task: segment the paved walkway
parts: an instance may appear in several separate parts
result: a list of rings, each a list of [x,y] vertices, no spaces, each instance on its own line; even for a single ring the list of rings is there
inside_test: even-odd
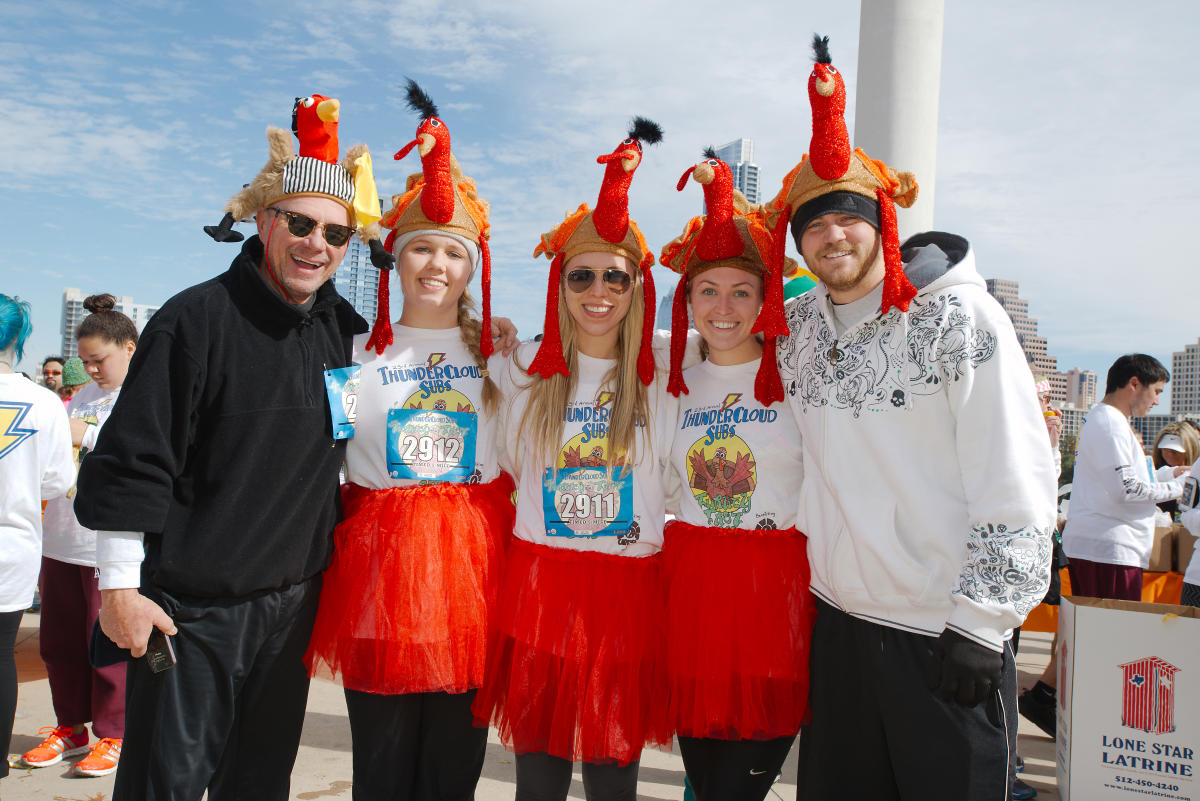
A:
[[[293,777],[292,798],[307,801],[323,799],[350,800],[351,774],[350,735],[341,688],[325,681],[313,681],[300,751]],[[38,614],[26,614],[19,634],[16,655],[19,685],[18,707],[11,750],[19,754],[39,743],[38,728],[54,723],[49,688],[38,652]],[[67,762],[55,766],[36,770],[14,767],[8,779],[0,781],[0,798],[4,801],[110,801],[114,777],[78,778],[70,776]],[[1025,780],[1038,790],[1041,801],[1059,801],[1055,785],[1054,742],[1022,718],[1019,730],[1019,750],[1026,762]],[[678,801],[683,798],[683,764],[677,753],[647,751],[643,756],[639,778],[639,798]],[[476,796],[479,801],[508,801],[514,797],[515,767],[511,754],[504,749],[491,731],[484,769]],[[1019,687],[1031,686],[1049,659],[1050,634],[1024,633],[1021,642]],[[769,798],[784,801],[795,800],[796,757],[794,748]],[[578,769],[568,798],[578,801],[585,799]],[[929,782],[937,782],[936,762],[931,760]],[[847,777],[847,799],[854,798],[852,777]]]

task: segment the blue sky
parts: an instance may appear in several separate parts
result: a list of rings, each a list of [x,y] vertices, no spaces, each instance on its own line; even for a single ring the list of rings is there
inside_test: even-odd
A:
[[[631,190],[631,211],[656,249],[676,235],[701,202],[695,186],[677,194],[674,183],[705,146],[749,136],[769,194],[807,148],[811,123],[805,87],[812,31],[830,34],[833,59],[846,77],[853,116],[859,10],[854,2],[688,3],[597,4],[409,1],[185,3],[135,0],[119,3],[0,3],[0,174],[6,242],[0,253],[0,291],[28,298],[36,310],[24,370],[58,348],[60,298],[64,285],[128,296],[152,304],[224,270],[236,250],[210,241],[199,229],[219,219],[223,202],[266,161],[265,126],[288,126],[293,96],[320,92],[342,100],[341,143],[370,145],[382,194],[396,193],[418,160],[392,161],[391,155],[411,138],[417,119],[403,105],[400,86],[411,75],[437,100],[461,164],[493,206],[494,306],[530,334],[540,329],[547,262],[529,257],[538,236],[583,201],[594,203],[603,169],[594,157],[615,147],[634,113],[652,117],[665,129],[665,142],[649,150]],[[1164,360],[1200,336],[1191,234],[1200,215],[1200,159],[1194,151],[1200,104],[1191,53],[1200,28],[1200,3],[949,0],[945,14],[935,226],[971,238],[983,276],[1017,279],[1062,369],[1080,365],[1102,374],[1116,354],[1140,349]]]

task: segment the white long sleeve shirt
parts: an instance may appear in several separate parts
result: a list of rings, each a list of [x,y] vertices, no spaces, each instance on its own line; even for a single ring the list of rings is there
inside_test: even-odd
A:
[[[1067,556],[1107,564],[1147,568],[1153,541],[1156,503],[1179,498],[1183,483],[1178,480],[1158,482],[1152,478],[1145,456],[1125,414],[1101,401],[1089,411],[1080,430],[1068,518],[1063,533],[1063,548]]]
[[[39,571],[42,540],[42,516],[41,501],[61,496],[74,484],[75,472],[68,421],[64,407],[57,396],[20,375],[0,373],[0,613],[22,610],[31,605]]]
[[[79,524],[73,512],[73,489],[65,496],[47,502],[43,523],[43,555],[61,562],[84,566],[96,566],[97,533]],[[68,408],[68,417],[89,423],[78,450],[83,456],[94,447],[100,431],[110,414],[120,392],[120,387],[109,390],[100,389],[94,382],[85,386],[72,398]]]

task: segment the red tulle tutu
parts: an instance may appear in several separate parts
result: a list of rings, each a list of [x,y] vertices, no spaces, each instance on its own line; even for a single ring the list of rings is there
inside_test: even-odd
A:
[[[381,694],[397,694],[432,691],[463,692],[481,686],[504,546],[513,526],[512,479],[505,473],[487,485],[444,483],[374,491],[352,484],[344,489],[345,519],[335,528],[333,557],[324,577],[316,622],[306,659],[311,675],[334,678],[350,689]]]
[[[674,520],[666,527],[663,553],[667,598],[667,638],[670,722],[680,735],[705,738],[766,740],[795,734],[807,717],[809,642],[816,609],[810,590],[805,536],[794,529],[758,530],[700,527]]]
[[[626,764],[638,758],[645,744],[669,745],[672,735],[667,723],[660,557],[636,558],[555,548],[513,539],[501,584],[497,632],[489,654],[487,676],[473,706],[477,723],[491,722],[498,728],[502,742],[517,753],[544,752],[573,761]]]

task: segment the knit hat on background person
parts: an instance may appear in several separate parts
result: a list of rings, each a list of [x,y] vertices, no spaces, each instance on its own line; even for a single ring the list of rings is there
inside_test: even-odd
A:
[[[767,229],[765,217],[760,206],[750,204],[734,186],[731,168],[708,147],[704,160],[689,168],[680,178],[676,188],[682,192],[689,176],[703,187],[706,214],[690,219],[682,234],[663,248],[659,263],[681,275],[673,299],[670,370],[668,392],[676,396],[688,393],[682,371],[688,326],[687,304],[688,284],[695,276],[715,267],[733,267],[761,276],[765,299],[751,332],[764,334],[763,351],[755,384],[755,396],[764,406],[784,399],[783,389],[776,362],[776,340],[789,333],[783,310],[783,277],[797,272],[798,266],[794,260],[784,257],[782,248],[776,247],[775,238],[784,236],[785,217],[774,232]]]
[[[807,84],[812,113],[812,135],[809,151],[784,179],[780,192],[765,205],[773,231],[780,217],[790,220],[792,232],[798,250],[803,231],[810,221],[825,213],[836,212],[858,216],[873,225],[880,233],[885,269],[881,314],[893,306],[904,312],[917,291],[904,273],[899,244],[895,204],[908,209],[916,199],[918,187],[912,172],[895,172],[883,162],[871,159],[862,149],[851,150],[844,117],[846,97],[843,79],[831,62],[828,49],[828,37],[813,36],[815,63]],[[781,251],[785,244],[782,235],[775,244]]]
[[[390,230],[385,243],[386,250],[397,258],[407,242],[420,232],[432,232],[452,237],[463,243],[472,259],[472,271],[481,264],[482,321],[479,347],[485,360],[493,353],[490,291],[491,281],[489,204],[478,195],[474,181],[463,174],[451,150],[450,134],[433,101],[413,80],[409,79],[406,88],[408,107],[422,116],[413,139],[394,155],[395,160],[403,159],[415,147],[421,159],[422,171],[407,177],[405,192],[392,196],[392,208],[382,217],[381,225]],[[388,274],[386,270],[379,276],[377,317],[366,347],[380,353],[393,342]]]
[[[91,379],[87,374],[81,359],[77,357],[73,357],[66,360],[63,365],[62,378],[62,384],[65,386],[78,386],[89,383]]]
[[[218,226],[204,226],[205,232],[218,242],[240,242],[244,236],[231,228],[236,221],[249,219],[259,210],[291,197],[324,197],[337,202],[353,213],[353,225],[361,240],[370,245],[372,263],[381,269],[392,262],[379,241],[379,231],[375,224],[380,218],[379,200],[374,181],[371,157],[366,145],[355,145],[347,151],[344,159],[339,163],[338,125],[340,114],[340,101],[318,94],[294,100],[291,133],[270,125],[266,130],[269,148],[268,160],[257,176],[226,203],[224,216]],[[299,143],[299,155],[294,149],[291,134],[295,135]]]
[[[634,173],[642,161],[643,144],[656,144],[662,140],[661,127],[644,117],[634,117],[627,137],[610,153],[599,156],[596,161],[606,167],[595,209],[590,211],[586,203],[582,204],[561,223],[541,237],[533,256],[544,254],[552,261],[548,282],[542,344],[526,372],[548,378],[557,373],[569,375],[563,353],[558,314],[559,296],[565,263],[577,254],[588,252],[609,252],[627,258],[640,269],[645,309],[637,369],[640,380],[647,386],[653,380],[655,369],[652,341],[654,327],[655,289],[651,272],[655,259],[636,223],[628,215],[628,192]]]

